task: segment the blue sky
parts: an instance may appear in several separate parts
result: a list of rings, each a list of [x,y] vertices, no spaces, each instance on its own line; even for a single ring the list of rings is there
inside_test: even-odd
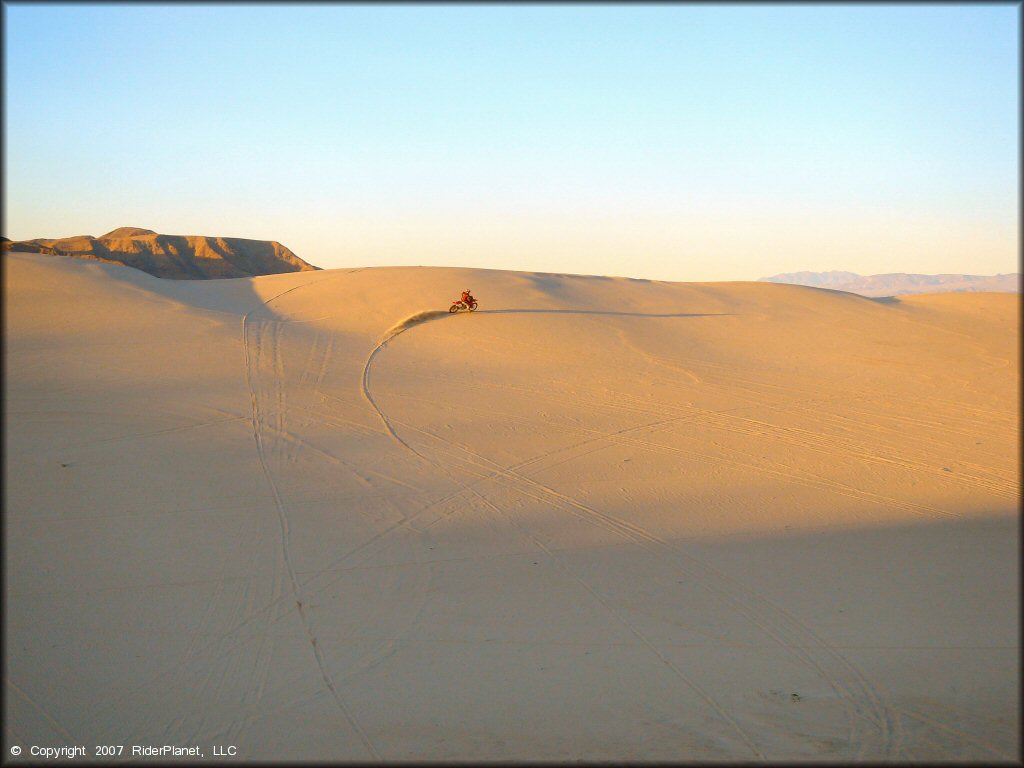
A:
[[[140,226],[162,232],[276,239],[317,266],[435,264],[689,280],[745,280],[795,269],[986,274],[1018,271],[1019,13],[1016,5],[487,5],[154,5],[5,3],[5,235],[14,239],[103,233],[118,226]]]

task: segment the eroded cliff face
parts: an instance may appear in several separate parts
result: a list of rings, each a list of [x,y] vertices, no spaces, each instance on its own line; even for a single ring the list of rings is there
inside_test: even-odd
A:
[[[304,261],[279,242],[223,237],[167,235],[140,228],[121,227],[98,238],[87,235],[55,239],[40,238],[31,240],[2,242],[3,250],[52,254],[123,264],[162,278],[179,279],[200,279],[231,278],[314,270],[318,268]]]

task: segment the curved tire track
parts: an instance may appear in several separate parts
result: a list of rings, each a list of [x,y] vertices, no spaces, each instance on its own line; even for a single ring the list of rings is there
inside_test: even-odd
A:
[[[670,543],[640,527],[596,510],[516,472],[510,471],[476,454],[476,468],[504,477],[511,489],[538,500],[555,503],[567,511],[643,547],[670,551],[684,558],[683,570],[704,588],[729,605],[820,677],[832,688],[850,716],[849,747],[862,757],[868,746],[853,724],[862,720],[875,727],[881,739],[881,750],[889,760],[898,755],[902,736],[898,713],[878,692],[863,673],[835,648],[793,615],[731,578],[679,550]],[[758,759],[766,759],[735,720],[703,689],[672,664],[635,628],[564,564],[543,542],[528,531],[523,531],[530,539],[634,634],[652,652],[716,711],[741,737]],[[523,530],[515,519],[493,504],[474,488],[462,482],[442,464],[429,459],[398,434],[392,421],[374,400],[370,391],[370,369],[375,358],[389,341],[407,328],[403,326],[399,331],[386,336],[369,355],[364,366],[362,381],[363,395],[379,416],[388,434],[413,454],[444,473],[494,511],[508,518],[515,527]],[[452,442],[402,422],[403,427],[411,428],[448,446]],[[807,651],[816,647],[824,651],[824,659],[817,659]],[[457,447],[474,455],[465,445]],[[624,438],[623,442],[644,443]],[[859,703],[867,700],[867,710]],[[831,665],[831,672],[823,665]],[[534,494],[521,486],[526,485]]]

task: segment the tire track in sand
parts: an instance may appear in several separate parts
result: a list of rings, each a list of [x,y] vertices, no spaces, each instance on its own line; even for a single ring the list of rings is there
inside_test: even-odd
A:
[[[755,626],[824,680],[832,689],[848,713],[850,722],[849,747],[862,757],[868,745],[854,724],[863,720],[875,727],[881,739],[881,748],[887,758],[892,759],[899,754],[903,734],[899,714],[877,690],[866,676],[835,648],[793,615],[742,584],[679,550],[669,542],[636,525],[596,510],[520,474],[506,470],[476,454],[477,459],[468,462],[487,474],[503,475],[511,488],[535,499],[550,502],[554,498],[563,509],[645,548],[669,550],[685,559],[684,571],[715,596],[729,604]],[[370,369],[375,358],[390,340],[410,326],[405,326],[385,337],[368,356],[363,373],[363,395],[380,417],[388,434],[416,456],[446,474],[491,509],[507,517],[519,529],[518,523],[474,489],[463,483],[442,465],[429,459],[398,435],[394,424],[374,400],[370,391]],[[695,687],[679,670],[674,670],[724,717],[760,759],[765,759],[738,724],[704,691]],[[620,616],[616,616],[650,649],[671,666],[645,637]],[[592,588],[563,567],[587,591],[614,613]],[[449,441],[410,425],[398,422],[449,446]],[[526,533],[543,551],[556,558],[536,537]],[[825,658],[816,658],[809,652],[820,648]],[[861,705],[860,701],[867,701],[867,709]],[[462,445],[457,447],[475,454]],[[524,483],[534,493],[522,488]]]
[[[295,286],[276,295],[242,317],[242,338],[245,361],[246,380],[251,402],[253,431],[259,463],[273,499],[280,531],[281,550],[280,554],[287,574],[289,586],[298,609],[298,615],[312,649],[320,674],[338,709],[373,758],[380,762],[382,758],[340,695],[330,676],[325,658],[306,614],[303,593],[292,562],[289,543],[290,535],[287,511],[275,480],[269,466],[264,437],[264,418],[255,381],[258,376],[259,358],[261,351],[259,340],[261,333],[257,333],[255,346],[250,341],[250,318],[257,311],[264,312],[272,301],[302,286]],[[274,354],[275,394],[280,407],[284,401],[283,366],[279,351],[275,349]],[[283,417],[279,406],[276,427],[280,431],[284,431]],[[281,322],[272,319],[261,321],[261,326],[271,325]],[[278,616],[272,615],[267,631],[276,620]],[[273,604],[278,605],[280,600],[274,599]]]
[[[641,527],[597,510],[517,472],[502,468],[466,447],[403,422],[398,422],[402,427],[420,432],[447,447],[454,447],[482,459],[487,467],[470,460],[469,465],[492,473],[481,479],[490,480],[496,475],[504,476],[506,488],[535,501],[560,507],[565,511],[649,551],[668,551],[683,558],[679,569],[701,587],[728,605],[829,685],[851,717],[849,746],[862,756],[868,744],[853,728],[853,718],[861,718],[879,730],[887,756],[892,757],[898,753],[902,729],[893,710],[866,677],[834,647],[794,616],[755,591]],[[867,711],[857,703],[861,698],[869,702]],[[816,657],[818,650],[826,655],[824,660]]]
[[[644,635],[609,604],[588,584],[565,564],[562,559],[533,534],[524,530],[512,516],[497,507],[476,490],[466,485],[443,465],[427,458],[398,435],[388,417],[374,400],[370,391],[370,369],[374,359],[390,340],[412,326],[414,320],[424,313],[419,313],[395,326],[370,353],[364,366],[362,382],[364,396],[377,413],[387,432],[399,443],[430,466],[446,475],[468,492],[475,496],[488,508],[504,517],[525,535],[555,563],[557,567],[573,579],[629,631],[654,655],[717,713],[737,734],[759,760],[764,761],[766,757],[736,720],[702,687],[675,665],[650,642]],[[406,523],[413,520],[414,516],[406,519]]]
[[[616,610],[592,587],[565,564],[563,558],[544,544],[542,540],[527,530],[511,515],[495,505],[475,488],[462,482],[442,464],[426,458],[403,440],[396,437],[401,443],[436,470],[442,472],[459,485],[463,492],[473,495],[489,509],[505,518],[549,558],[554,565],[578,584],[619,623],[628,631],[665,666],[691,689],[731,727],[759,760],[763,761],[767,759],[744,729],[712,695],[662,653],[644,634]],[[408,518],[403,524],[411,522],[414,518]]]

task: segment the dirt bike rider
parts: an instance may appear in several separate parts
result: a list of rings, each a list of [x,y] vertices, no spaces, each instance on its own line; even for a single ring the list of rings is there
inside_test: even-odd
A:
[[[475,300],[471,294],[470,289],[467,289],[462,292],[461,300],[467,307],[471,307]]]

